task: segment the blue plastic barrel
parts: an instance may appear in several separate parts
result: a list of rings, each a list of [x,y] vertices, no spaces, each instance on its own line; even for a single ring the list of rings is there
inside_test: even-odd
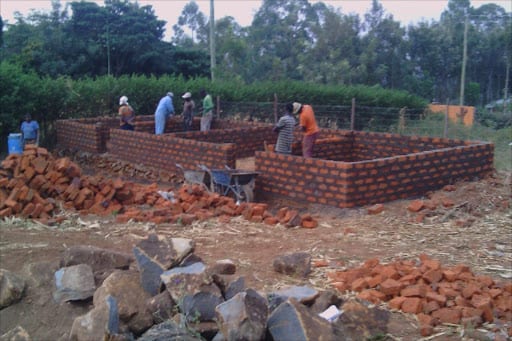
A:
[[[22,134],[18,133],[10,133],[8,137],[8,151],[9,155],[12,154],[22,154],[23,151]]]

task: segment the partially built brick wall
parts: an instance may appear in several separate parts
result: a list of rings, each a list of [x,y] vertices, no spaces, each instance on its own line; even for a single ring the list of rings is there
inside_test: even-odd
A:
[[[57,140],[60,147],[65,148],[74,149],[86,152],[95,153],[102,153],[106,152],[106,143],[109,138],[109,133],[110,129],[119,126],[119,119],[107,117],[105,118],[97,118],[90,118],[66,120],[57,120],[56,124]]]
[[[176,137],[171,134],[157,135],[134,131],[128,131],[117,129],[110,130],[109,153],[120,159],[134,163],[143,164],[171,172],[177,172],[176,163],[180,164],[186,169],[195,169],[198,164],[203,164],[211,168],[222,168],[226,165],[235,169],[236,163],[235,151],[236,145],[228,143],[217,144]]]
[[[234,122],[223,122],[223,125],[230,128],[219,129],[213,129],[207,132],[193,131],[181,133],[176,133],[175,136],[202,141],[214,143],[233,143],[236,147],[236,158],[242,158],[254,156],[255,151],[264,149],[264,142],[271,143],[275,143],[278,135],[272,131],[272,126],[267,124],[252,124],[245,122],[236,123]]]
[[[493,170],[493,144],[482,142],[467,142],[443,139],[408,137],[390,134],[366,133],[355,132],[347,133],[338,132],[348,139],[352,134],[354,142],[354,150],[346,153],[347,159],[353,158],[354,162],[334,161],[345,157],[341,154],[325,155],[332,160],[320,159],[305,159],[299,156],[278,154],[268,151],[257,151],[255,161],[256,169],[260,174],[257,179],[257,189],[267,193],[273,193],[301,200],[343,208],[367,205],[423,195],[428,191],[435,190],[459,180],[485,176]],[[320,140],[320,144],[329,142]],[[351,144],[347,140],[345,147]],[[372,160],[367,159],[372,156]]]

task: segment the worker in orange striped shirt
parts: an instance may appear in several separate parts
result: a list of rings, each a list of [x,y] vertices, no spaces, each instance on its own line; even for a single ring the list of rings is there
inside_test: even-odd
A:
[[[313,149],[315,142],[318,137],[319,133],[319,129],[315,119],[315,115],[313,109],[311,105],[294,102],[293,105],[293,115],[299,115],[299,124],[304,134],[302,142],[302,149],[304,158],[313,158]]]

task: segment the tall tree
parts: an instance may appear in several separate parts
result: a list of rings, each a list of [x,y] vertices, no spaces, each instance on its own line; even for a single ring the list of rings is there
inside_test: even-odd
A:
[[[198,43],[206,47],[207,41],[207,23],[208,21],[205,15],[199,11],[199,7],[195,1],[191,1],[185,5],[180,16],[178,18],[178,22],[173,27],[174,33],[173,42],[178,45],[184,43],[190,45],[190,41],[194,44]],[[190,37],[185,33],[185,29],[188,29],[191,33]]]

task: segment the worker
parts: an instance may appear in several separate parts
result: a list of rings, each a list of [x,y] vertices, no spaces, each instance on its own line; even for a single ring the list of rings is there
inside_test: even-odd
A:
[[[32,121],[31,115],[27,113],[24,117],[25,119],[22,123],[20,128],[22,136],[23,143],[26,145],[27,144],[34,144],[38,146],[39,144],[39,126],[37,121],[33,120]]]
[[[274,127],[273,130],[274,132],[278,132],[278,136],[277,141],[275,147],[275,152],[279,153],[288,154],[292,154],[292,144],[294,136],[293,134],[296,125],[296,121],[292,114],[293,110],[293,104],[289,102],[286,106],[285,114],[281,117]]]
[[[315,142],[318,137],[319,133],[319,129],[315,119],[315,115],[313,109],[311,105],[295,102],[292,104],[293,108],[293,115],[299,115],[299,124],[304,134],[302,141],[302,152],[304,158],[312,158],[313,154],[313,149]]]
[[[133,131],[134,130],[135,118],[135,114],[133,108],[129,105],[127,96],[122,96],[119,101],[120,106],[118,111],[120,119],[120,129]]]
[[[210,130],[213,117],[213,107],[214,109],[213,101],[211,95],[207,93],[205,89],[202,89],[200,93],[200,94],[203,99],[202,106],[203,104],[202,113],[200,128],[201,131],[206,131]]]
[[[184,131],[188,131],[192,129],[192,125],[194,113],[195,105],[194,101],[192,99],[192,95],[190,92],[186,92],[182,97],[184,99],[182,117],[183,115],[183,127]]]
[[[173,97],[174,96],[172,92],[168,92],[165,96],[161,98],[155,112],[155,134],[158,135],[163,134],[165,129],[167,119],[174,114]]]

